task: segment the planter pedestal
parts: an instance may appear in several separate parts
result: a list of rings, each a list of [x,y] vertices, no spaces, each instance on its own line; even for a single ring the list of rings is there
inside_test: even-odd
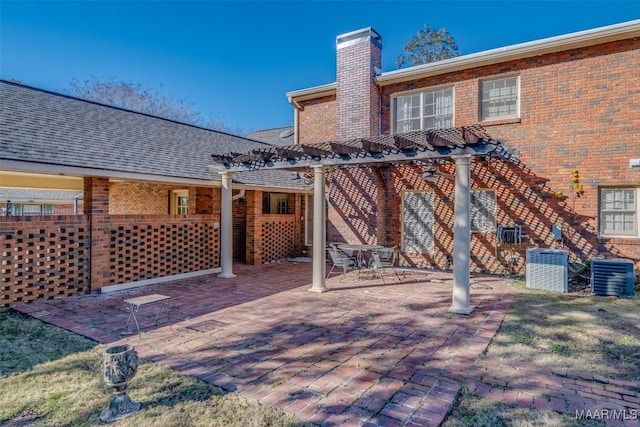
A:
[[[104,380],[107,386],[114,388],[114,396],[110,402],[108,407],[101,411],[100,420],[106,423],[125,418],[139,411],[141,404],[132,401],[126,392],[128,382],[135,376],[138,366],[138,356],[133,346],[127,344],[107,348],[103,354],[103,361],[102,365],[103,369]]]

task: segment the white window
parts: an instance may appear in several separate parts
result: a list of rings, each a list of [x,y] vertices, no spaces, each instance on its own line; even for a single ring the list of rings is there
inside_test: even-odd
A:
[[[402,209],[402,251],[408,253],[429,254],[433,254],[434,250],[434,192],[412,192],[403,192]]]
[[[639,222],[638,215],[640,203],[639,188],[600,188],[600,234],[606,236],[636,237],[640,236],[639,231]]]
[[[263,192],[263,214],[289,214],[288,194],[284,193],[277,193]]]
[[[480,117],[481,121],[498,119],[515,118],[519,117],[519,76],[508,77],[481,81],[480,96]]]
[[[411,131],[453,127],[453,88],[444,88],[442,89],[434,90],[398,96],[394,98],[394,133],[402,133]]]
[[[184,215],[188,214],[188,190],[172,190],[170,196],[170,213],[173,214]]]
[[[496,230],[496,193],[492,190],[475,190],[471,192],[470,209],[470,213],[471,231],[480,233],[495,232]]]

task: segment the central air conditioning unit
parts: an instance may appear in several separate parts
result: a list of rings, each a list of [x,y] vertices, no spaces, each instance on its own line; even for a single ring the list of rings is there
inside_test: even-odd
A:
[[[592,291],[595,295],[606,296],[623,296],[630,297],[634,295],[634,262],[628,259],[617,258],[615,259],[591,259],[591,287]]]
[[[526,252],[526,287],[529,288],[549,291],[564,292],[568,292],[568,254],[566,250],[552,249],[530,248]]]

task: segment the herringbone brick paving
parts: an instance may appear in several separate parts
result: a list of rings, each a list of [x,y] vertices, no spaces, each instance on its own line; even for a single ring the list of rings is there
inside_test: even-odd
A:
[[[483,357],[483,353],[496,332],[516,294],[505,279],[479,276],[472,279],[471,304],[474,310],[469,317],[448,313],[451,302],[450,272],[410,273],[399,281],[359,280],[356,273],[350,273],[342,282],[338,275],[328,280],[329,293],[310,293],[311,264],[279,262],[260,266],[235,266],[236,278],[222,279],[210,275],[113,293],[78,296],[20,306],[16,309],[103,343],[131,342],[142,358],[156,362],[318,424],[329,426],[436,426],[442,423],[463,386],[481,396],[523,405],[574,414],[576,409],[630,409],[639,407],[640,391],[636,384],[563,372],[540,372],[510,361]],[[153,309],[140,311],[143,335],[121,336],[127,319],[124,299],[152,293],[168,294],[172,328],[164,323],[155,328]],[[637,420],[626,420],[626,426],[638,426]]]

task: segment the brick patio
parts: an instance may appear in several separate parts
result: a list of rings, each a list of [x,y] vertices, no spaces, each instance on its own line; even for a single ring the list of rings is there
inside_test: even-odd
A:
[[[280,262],[257,267],[234,265],[235,278],[220,279],[212,275],[112,293],[84,295],[19,306],[18,310],[103,343],[129,342],[135,346],[140,356],[223,388],[281,409],[302,419],[329,426],[383,425],[438,426],[452,407],[461,387],[466,386],[481,396],[512,401],[526,407],[540,407],[575,414],[575,407],[635,407],[640,399],[640,390],[625,382],[600,383],[601,393],[581,395],[585,390],[562,391],[561,387],[590,379],[574,378],[570,373],[532,372],[499,360],[485,360],[481,356],[500,325],[516,294],[507,281],[500,278],[479,276],[472,279],[471,305],[474,310],[469,317],[448,313],[451,302],[451,274],[445,272],[409,273],[400,281],[357,278],[357,273],[350,273],[341,283],[339,275],[326,281],[330,291],[322,294],[310,292],[311,264]],[[141,341],[137,335],[122,336],[128,314],[123,300],[152,293],[169,295],[168,305],[172,319],[172,329],[163,321],[156,329],[153,309],[145,307],[139,313],[143,330]],[[515,380],[534,374],[539,380],[526,384]]]

